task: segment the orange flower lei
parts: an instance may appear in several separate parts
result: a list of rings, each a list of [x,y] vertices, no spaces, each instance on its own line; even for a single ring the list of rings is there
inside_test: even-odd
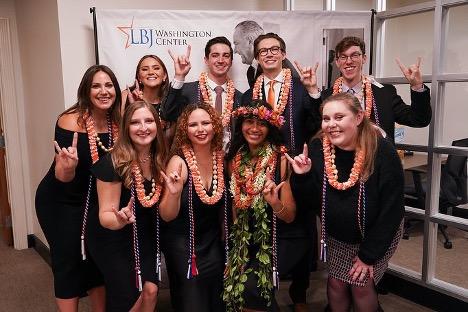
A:
[[[292,77],[291,70],[287,68],[282,69],[284,80],[284,82],[281,87],[279,99],[279,105],[274,107],[274,111],[281,115],[283,113],[288,102],[289,93],[292,85]],[[252,99],[255,100],[259,99],[263,99],[263,95],[262,91],[264,80],[264,74],[261,74],[257,79],[254,85],[252,95]]]
[[[222,123],[223,127],[229,126],[231,119],[231,113],[233,108],[235,89],[233,80],[228,77],[227,80],[227,88],[226,92],[227,94],[223,112],[221,117],[222,119]],[[209,92],[208,79],[208,74],[205,72],[201,72],[199,79],[199,86],[203,101],[213,106],[215,106],[211,98],[211,92]]]
[[[325,135],[323,138],[323,147],[325,167],[326,172],[329,184],[336,189],[341,190],[345,190],[355,185],[359,178],[363,168],[364,156],[364,152],[362,149],[356,152],[353,167],[352,167],[349,179],[345,182],[338,182],[338,171],[335,164],[335,149],[334,147]]]
[[[99,160],[98,145],[103,151],[107,152],[111,151],[114,147],[106,148],[99,138],[96,130],[94,118],[86,111],[83,116],[88,137],[89,144],[92,161],[93,164]],[[114,123],[112,123],[112,135],[113,143],[114,145],[118,137],[118,126]]]
[[[365,76],[363,76],[362,81],[363,88],[365,93],[365,114],[368,119],[369,117],[370,119],[372,110],[373,104],[373,94],[371,84],[371,82],[369,78]],[[339,77],[335,82],[333,88],[333,94],[342,93],[343,77]],[[362,94],[359,98],[360,102],[362,102]]]
[[[253,170],[251,163],[251,159],[249,151],[238,151],[235,156],[233,162],[231,183],[230,188],[231,192],[234,196],[234,206],[238,209],[246,209],[250,207],[256,196],[261,195],[264,185],[268,177],[266,173],[268,167],[272,173],[275,171],[277,160],[277,154],[271,145],[272,144],[266,144],[259,153],[258,159]]]
[[[139,200],[143,207],[147,208],[151,207],[158,202],[161,194],[162,187],[160,183],[155,183],[154,179],[152,179],[152,190],[149,195],[146,195],[143,183],[144,178],[141,173],[140,168],[138,164],[134,163],[132,166],[132,173],[134,178],[135,188],[137,195],[138,200]]]
[[[185,145],[181,149],[188,164],[193,180],[194,188],[200,199],[203,203],[207,204],[212,205],[219,201],[223,194],[225,185],[224,180],[223,164],[224,160],[224,151],[213,151],[213,156],[212,160],[213,164],[213,175],[212,179],[213,187],[213,192],[211,196],[208,195],[203,185],[199,169],[198,168],[196,157],[192,148]]]

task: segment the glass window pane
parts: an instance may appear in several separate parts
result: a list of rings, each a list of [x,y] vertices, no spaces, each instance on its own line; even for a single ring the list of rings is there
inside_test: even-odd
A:
[[[432,74],[432,58],[434,31],[434,12],[431,11],[412,15],[394,18],[385,21],[385,33],[383,55],[382,61],[383,69],[381,76],[385,77],[392,76],[402,76],[402,72],[396,63],[394,58],[400,58],[403,64],[408,65],[415,64],[418,56],[422,56],[421,70],[423,74]]]
[[[468,137],[468,124],[466,119],[468,108],[468,82],[453,82],[445,84],[445,98],[443,102],[443,129],[440,143],[444,145],[451,145],[452,141]],[[440,128],[437,132],[440,133]]]
[[[466,34],[468,27],[468,5],[453,7],[448,10],[448,26],[446,34],[447,34],[444,54],[444,72],[451,73],[457,73],[468,72],[468,60],[465,53],[468,46],[466,40],[461,40],[462,38],[466,38]]]
[[[336,0],[335,10],[340,11],[351,11],[358,10],[365,11],[373,9],[375,9],[375,0],[353,0],[355,1]]]
[[[427,164],[428,160],[427,153],[407,151],[398,151],[401,158],[405,176],[405,205],[414,208],[421,209],[422,214],[425,207],[425,193],[428,186],[427,175],[428,168]]]
[[[436,258],[435,278],[463,288],[468,289],[468,279],[466,278],[468,275],[468,261],[466,261],[468,254],[468,232],[454,227],[442,227],[439,225],[437,246],[436,251]],[[443,233],[447,234],[450,241],[450,244],[444,244],[445,239],[444,238]],[[450,247],[451,244],[451,250],[445,247]]]
[[[386,3],[386,9],[388,10],[398,8],[405,6],[417,4],[425,2],[428,2],[428,0],[387,0]]]
[[[397,143],[411,144],[420,145],[428,145],[429,130],[429,126],[421,128],[415,128],[407,126],[396,125],[395,130],[395,137]],[[398,95],[400,95],[403,100],[407,105],[411,105],[411,93],[410,88],[408,84],[402,84],[398,85],[395,85]],[[430,88],[430,83],[425,85]]]
[[[411,219],[407,218],[406,223],[409,227],[409,236],[401,240],[395,253],[390,260],[391,264],[400,266],[404,268],[418,273],[422,273],[423,245],[424,228],[422,220],[415,219]]]
[[[324,4],[323,0],[295,0],[294,3],[294,10],[323,10],[323,4]]]

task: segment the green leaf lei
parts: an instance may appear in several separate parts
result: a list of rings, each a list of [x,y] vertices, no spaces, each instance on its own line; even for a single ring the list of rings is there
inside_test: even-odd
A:
[[[231,229],[230,238],[232,244],[229,252],[227,268],[225,274],[223,299],[226,303],[227,311],[241,311],[244,303],[243,294],[248,274],[253,273],[257,275],[258,279],[257,287],[259,288],[261,296],[268,302],[268,307],[271,304],[273,287],[272,272],[271,220],[269,220],[267,211],[268,203],[264,200],[262,191],[255,196],[249,209],[236,209],[237,217]],[[263,146],[258,152],[258,156],[263,157],[262,170],[255,181],[255,186],[262,187],[266,181],[266,170],[268,161],[275,151],[269,143]],[[241,162],[239,168],[240,176],[244,179],[247,166],[252,167],[251,160],[252,156],[247,148],[243,148],[238,153],[242,153]],[[258,261],[258,267],[251,267],[246,270],[245,268],[249,261],[248,247],[251,243],[259,247],[255,257]],[[232,174],[230,185],[230,189],[233,196],[237,181]],[[250,213],[254,219],[253,234],[251,231],[249,224]],[[245,191],[241,187],[242,196],[246,196]]]

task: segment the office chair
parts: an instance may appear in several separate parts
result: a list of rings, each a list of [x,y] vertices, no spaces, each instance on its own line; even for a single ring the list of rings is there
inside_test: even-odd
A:
[[[464,218],[468,218],[468,214],[465,210],[457,206],[468,203],[467,188],[467,156],[449,155],[445,164],[442,165],[440,182],[439,211],[442,213]],[[425,168],[416,168],[406,169],[412,173],[413,185],[409,185],[405,186],[405,204],[416,208],[425,209],[425,196],[427,187],[426,172]],[[452,243],[449,238],[446,231],[447,226],[438,225],[438,228],[444,237],[444,248],[448,249],[452,249]],[[412,220],[405,220],[405,230],[403,236],[404,239],[409,239],[409,230],[413,227]],[[468,147],[468,138],[464,139],[458,140],[452,142],[452,146]]]

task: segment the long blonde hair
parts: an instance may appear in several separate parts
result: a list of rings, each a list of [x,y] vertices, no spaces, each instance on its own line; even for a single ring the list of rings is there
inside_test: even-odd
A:
[[[320,112],[323,116],[323,109],[326,104],[337,101],[344,103],[352,113],[356,116],[360,113],[364,114],[362,121],[358,126],[358,129],[356,143],[356,149],[364,150],[364,164],[360,179],[366,181],[373,173],[375,157],[377,150],[377,146],[378,138],[381,137],[381,133],[376,126],[370,119],[366,117],[358,98],[348,93],[338,93],[327,98],[320,106]],[[323,139],[323,130],[320,130],[316,136]]]
[[[156,124],[157,132],[156,138],[151,144],[150,151],[153,156],[151,170],[155,181],[160,181],[161,177],[160,173],[164,168],[167,158],[166,141],[161,126],[159,117],[157,111],[152,105],[142,101],[136,101],[136,102],[128,106],[125,111],[120,128],[120,135],[111,154],[112,159],[115,170],[122,178],[124,185],[128,188],[130,188],[132,183],[132,164],[137,162],[138,156],[129,134],[129,128],[132,117],[135,111],[141,108],[147,108],[152,114]]]

